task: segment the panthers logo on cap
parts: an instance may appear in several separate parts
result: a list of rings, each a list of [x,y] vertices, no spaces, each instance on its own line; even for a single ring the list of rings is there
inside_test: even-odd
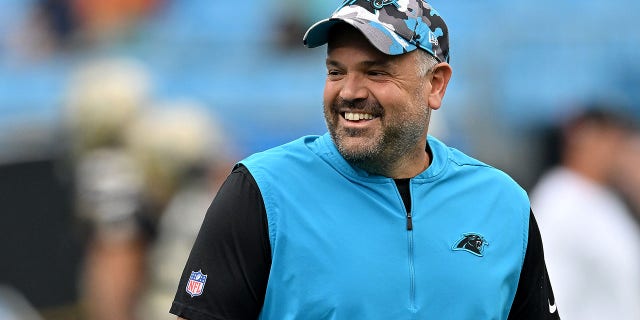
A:
[[[381,9],[386,6],[392,4],[397,8],[401,7],[398,3],[398,0],[366,0],[367,3],[368,2],[376,9]],[[357,0],[345,0],[343,3],[342,7],[355,4],[359,1]],[[361,2],[365,2],[365,1],[361,0]]]
[[[483,255],[485,246],[488,246],[489,244],[483,236],[479,234],[475,233],[465,233],[460,240],[455,243],[452,249],[455,251],[460,250],[469,252],[477,256],[482,257]]]

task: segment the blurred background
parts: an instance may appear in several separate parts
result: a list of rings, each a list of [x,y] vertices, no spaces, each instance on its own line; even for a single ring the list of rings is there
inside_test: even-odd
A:
[[[167,313],[185,260],[206,209],[234,162],[248,155],[308,134],[322,134],[325,130],[321,104],[324,79],[324,49],[308,50],[301,45],[304,31],[316,21],[329,15],[341,1],[315,0],[299,1],[121,0],[0,0],[0,271],[0,319],[172,319]],[[597,109],[624,121],[624,135],[603,159],[614,167],[601,184],[624,207],[630,242],[636,243],[640,184],[640,146],[635,122],[640,121],[640,1],[575,1],[431,0],[449,25],[453,74],[442,108],[434,113],[431,133],[448,144],[509,173],[530,192],[547,171],[561,164],[567,123],[586,110]],[[619,229],[583,230],[590,235],[617,233]],[[636,266],[635,256],[624,256],[621,264]],[[595,134],[595,145],[610,143]],[[631,268],[635,280],[640,270]],[[640,289],[640,283],[627,282]]]

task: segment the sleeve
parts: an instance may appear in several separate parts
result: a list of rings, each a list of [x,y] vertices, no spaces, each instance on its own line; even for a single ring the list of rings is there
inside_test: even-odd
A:
[[[508,319],[519,320],[560,320],[552,288],[545,264],[542,240],[538,226],[532,212],[530,211],[529,223],[528,242],[524,262],[522,267],[517,291],[510,312]]]
[[[223,184],[208,210],[183,272],[170,312],[183,318],[192,320],[215,319],[257,319],[263,304],[271,262],[271,252],[264,203],[257,184],[247,169],[239,164],[232,172]]]

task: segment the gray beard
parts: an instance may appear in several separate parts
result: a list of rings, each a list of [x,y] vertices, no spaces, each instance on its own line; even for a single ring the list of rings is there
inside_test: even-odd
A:
[[[407,152],[414,149],[416,144],[421,140],[423,134],[425,123],[427,127],[430,119],[430,108],[426,107],[426,112],[419,116],[414,117],[411,121],[403,121],[399,124],[394,126],[384,128],[381,139],[375,143],[368,146],[362,150],[355,151],[347,149],[342,142],[343,137],[355,136],[359,134],[358,130],[348,129],[342,129],[339,133],[336,127],[337,119],[332,122],[328,119],[337,115],[329,110],[329,115],[325,110],[325,120],[330,134],[338,150],[344,159],[352,165],[366,171],[371,174],[385,176],[390,176],[392,172],[407,155]]]

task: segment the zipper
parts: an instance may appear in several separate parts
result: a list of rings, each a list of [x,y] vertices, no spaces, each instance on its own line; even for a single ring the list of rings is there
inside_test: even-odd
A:
[[[415,299],[415,277],[414,254],[414,246],[413,221],[412,210],[413,204],[412,202],[410,207],[405,206],[404,199],[402,196],[399,186],[397,185],[398,192],[400,196],[401,200],[402,208],[406,215],[406,228],[407,236],[408,252],[408,256],[409,286],[409,311],[416,312]],[[411,190],[411,180],[409,180],[408,193],[409,191],[409,201],[414,202],[412,201]]]
[[[409,307],[411,311],[416,311],[415,300],[415,278],[414,255],[414,247],[413,230],[409,223],[411,222],[410,217],[412,216],[408,212],[408,221],[407,219],[408,224],[407,237],[408,241],[409,273],[410,282],[409,303]]]

